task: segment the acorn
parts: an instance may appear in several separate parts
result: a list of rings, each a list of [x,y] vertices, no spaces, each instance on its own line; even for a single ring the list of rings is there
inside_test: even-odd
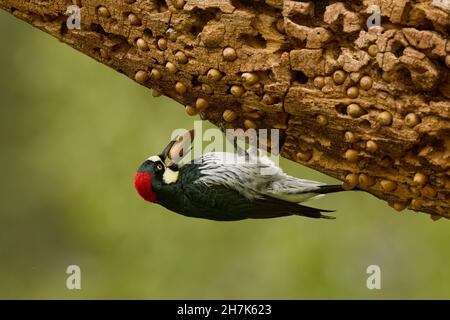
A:
[[[207,78],[212,81],[218,81],[222,78],[222,74],[219,70],[212,68],[207,73]]]
[[[376,180],[364,173],[359,175],[359,184],[364,187],[369,187],[373,186],[376,182]]]
[[[177,82],[175,85],[175,90],[181,95],[183,95],[187,90],[186,86],[181,82]]]
[[[141,84],[144,84],[148,79],[148,74],[147,72],[143,70],[140,70],[136,72],[135,77],[135,81]]]
[[[347,89],[347,96],[350,98],[354,99],[358,97],[359,95],[359,89],[356,87],[354,86]]]
[[[395,190],[397,188],[397,184],[390,180],[384,179],[380,181],[380,184],[383,190],[387,192],[391,192]]]
[[[427,183],[428,179],[429,178],[425,175],[419,172],[417,172],[414,176],[413,181],[415,185],[425,185]]]
[[[128,16],[128,20],[131,25],[140,25],[141,23],[140,19],[133,13],[130,13]]]
[[[104,6],[100,6],[97,10],[98,15],[104,18],[106,18],[110,17],[110,13],[108,9],[105,7]]]
[[[255,129],[257,128],[256,124],[251,120],[247,119],[244,122],[244,127],[247,129]]]
[[[147,43],[143,38],[139,38],[136,40],[136,44],[139,49],[143,51],[145,51],[149,50],[149,48]]]
[[[159,97],[163,94],[161,92],[155,89],[152,89],[152,96],[155,97]]]
[[[357,161],[359,156],[359,152],[355,150],[351,149],[347,149],[344,155],[344,156],[347,160],[351,162],[355,162]]]
[[[358,140],[355,134],[349,131],[345,132],[344,136],[344,140],[348,143],[354,143],[358,141]]]
[[[369,55],[373,57],[375,57],[377,54],[379,50],[377,45],[375,44],[373,44],[369,46],[368,51]]]
[[[188,59],[185,53],[181,51],[177,51],[175,55],[175,59],[176,59],[178,63],[182,64],[186,64],[188,61]]]
[[[430,215],[431,220],[436,221],[442,218],[442,216],[433,214]]]
[[[242,86],[238,85],[233,85],[230,89],[231,94],[236,97],[240,97],[245,93],[245,89]]]
[[[185,108],[186,113],[191,116],[194,116],[198,114],[198,110],[196,108],[189,105],[188,104]]]
[[[320,126],[324,126],[328,124],[328,122],[327,118],[323,115],[319,115],[316,117],[316,121]]]
[[[405,116],[404,121],[407,127],[413,127],[420,123],[421,121],[420,117],[416,114],[414,113],[410,113]]]
[[[227,122],[232,122],[237,119],[237,115],[234,111],[230,110],[225,110],[223,114],[223,119]]]
[[[354,118],[360,117],[366,113],[364,109],[363,109],[357,104],[353,103],[353,104],[348,105],[346,110],[347,114]]]
[[[172,62],[167,62],[166,65],[166,67],[169,73],[173,74],[177,73],[178,69],[177,68]]]
[[[244,84],[249,86],[250,85],[256,84],[259,80],[259,77],[254,73],[246,72],[241,75],[241,76],[244,82]]]
[[[234,48],[230,47],[226,47],[223,51],[223,56],[226,61],[233,61],[237,59],[237,54]]]
[[[347,174],[345,178],[345,182],[342,185],[343,189],[345,190],[349,190],[353,189],[358,185],[359,181],[359,176],[358,174],[350,173],[351,174]]]
[[[276,103],[276,99],[271,95],[267,93],[263,95],[262,102],[267,105],[272,105]]]
[[[305,162],[309,161],[312,157],[312,152],[308,150],[304,151],[300,151],[296,154],[296,158],[301,161]]]
[[[173,42],[177,40],[177,33],[175,29],[171,27],[167,29],[165,35],[166,33],[166,36],[169,40]]]
[[[332,77],[334,82],[339,85],[344,83],[347,77],[347,75],[344,71],[340,70],[338,70],[334,72],[333,77]]]
[[[157,47],[161,50],[163,51],[167,49],[167,40],[164,38],[159,38],[157,42]]]
[[[175,8],[178,9],[183,9],[183,8],[185,4],[185,0],[173,0],[172,2]]]
[[[320,76],[319,76],[315,78],[313,82],[315,87],[320,88],[318,89],[322,89],[325,85],[325,78]]]
[[[205,92],[207,94],[211,94],[213,93],[213,89],[210,85],[203,83],[201,87],[203,92]]]
[[[366,150],[372,153],[374,153],[378,151],[378,147],[377,143],[371,140],[370,140],[366,142]]]
[[[372,88],[373,82],[372,78],[369,76],[365,76],[360,79],[360,87],[365,90],[370,90]]]
[[[406,209],[407,205],[403,203],[396,202],[392,204],[392,206],[395,210],[400,211],[404,211],[402,210]]]
[[[150,77],[155,80],[159,80],[162,76],[160,71],[157,69],[153,68],[150,73]]]
[[[209,104],[207,100],[203,98],[198,98],[196,101],[196,108],[202,110],[203,110],[209,107]]]
[[[378,115],[377,119],[380,124],[384,126],[388,126],[392,124],[393,118],[393,117],[391,113],[387,111],[384,111],[379,114]]]

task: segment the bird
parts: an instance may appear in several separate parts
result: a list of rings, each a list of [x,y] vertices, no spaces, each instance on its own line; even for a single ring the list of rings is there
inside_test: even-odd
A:
[[[264,219],[291,216],[300,216],[312,218],[335,219],[335,217],[323,214],[335,211],[315,208],[300,204],[305,201],[317,198],[329,193],[345,191],[341,185],[329,185],[316,181],[301,179],[288,175],[268,157],[255,153],[209,152],[204,154],[199,157],[181,165],[177,162],[170,160],[171,149],[178,143],[176,139],[171,141],[161,153],[150,157],[140,165],[135,175],[134,182],[136,191],[144,200],[161,205],[169,210],[187,217],[221,221],[237,221],[247,219]]]

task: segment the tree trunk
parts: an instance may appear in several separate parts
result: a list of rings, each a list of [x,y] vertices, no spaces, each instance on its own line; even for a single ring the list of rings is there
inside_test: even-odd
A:
[[[281,155],[344,181],[344,186],[349,189],[357,187],[385,200],[398,211],[407,208],[432,214],[433,218],[450,217],[450,81],[449,0],[354,0],[342,2],[329,1],[235,0],[126,0],[122,1],[104,0],[52,0],[0,0],[0,7],[136,81],[185,105],[188,114],[200,113],[201,118],[217,125],[224,121],[229,128],[279,128],[282,134]],[[80,7],[81,29],[72,29],[76,21],[66,11],[72,3]],[[367,23],[377,23],[377,5],[381,12],[381,26],[368,28]]]

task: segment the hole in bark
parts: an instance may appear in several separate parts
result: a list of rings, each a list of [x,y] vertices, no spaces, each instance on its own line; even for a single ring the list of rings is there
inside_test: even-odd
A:
[[[314,1],[314,16],[319,18],[323,18],[323,16],[325,12],[327,4],[325,1],[321,0],[318,0]]]
[[[89,28],[91,31],[105,35],[107,34],[103,28],[100,24],[92,23],[91,24]]]
[[[241,34],[238,39],[244,43],[246,45],[256,49],[262,49],[266,48],[267,44],[267,42],[262,36],[259,32],[257,36],[246,34]]]
[[[216,8],[210,8],[205,10],[197,9],[192,12],[191,16],[195,18],[195,20],[191,25],[187,27],[187,32],[189,33],[195,38],[202,32],[207,23],[211,20],[215,19],[218,12],[220,12],[220,9]]]
[[[169,10],[168,9],[168,8],[165,0],[157,0],[155,4],[158,12],[161,13]]]
[[[148,41],[152,39],[153,38],[153,34],[151,30],[147,28],[145,28],[143,32],[143,36],[144,40]]]
[[[335,106],[335,108],[338,113],[346,115],[347,113],[347,105],[343,104],[339,104]]]
[[[68,30],[66,21],[63,21],[61,25],[60,33],[63,37],[67,32]]]
[[[307,83],[309,79],[303,72],[299,71],[294,71],[293,74],[293,82],[299,84],[305,84]]]
[[[363,121],[362,119],[359,123],[359,126],[364,129],[369,129],[371,128],[371,124],[369,120],[365,119]]]

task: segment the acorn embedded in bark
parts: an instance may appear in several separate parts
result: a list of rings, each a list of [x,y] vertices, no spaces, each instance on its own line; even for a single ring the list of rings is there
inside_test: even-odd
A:
[[[359,152],[355,150],[351,149],[349,149],[345,152],[344,156],[347,160],[351,162],[355,162],[357,161],[359,156]]]
[[[347,89],[347,96],[350,98],[354,99],[358,97],[359,95],[359,89],[356,87],[351,87]]]
[[[353,103],[353,104],[348,105],[346,110],[347,114],[354,118],[360,117],[366,113],[364,109],[363,109],[357,104]]]
[[[240,97],[244,94],[245,90],[242,86],[238,85],[233,85],[230,89],[231,94],[236,97]]]
[[[175,85],[175,90],[181,95],[183,95],[187,90],[186,86],[181,82],[177,82]]]
[[[207,100],[203,98],[198,98],[196,101],[196,108],[201,110],[205,109],[209,107],[209,104]]]
[[[159,39],[158,39],[157,43],[157,47],[161,50],[163,51],[167,49],[167,40],[165,38],[161,38]]]
[[[414,184],[419,185],[425,185],[427,183],[428,179],[428,178],[425,174],[418,172],[417,172],[414,177],[413,180]]]
[[[338,70],[334,72],[333,77],[332,77],[334,82],[339,85],[344,83],[347,77],[347,75],[344,71],[340,70]]]
[[[372,78],[369,76],[365,76],[360,79],[360,87],[365,90],[368,90],[372,88],[373,82]]]
[[[347,174],[345,178],[345,182],[342,185],[343,189],[345,190],[349,190],[353,189],[358,185],[359,181],[359,176],[358,174],[350,173],[351,174]]]
[[[250,86],[248,85],[252,85],[258,82],[259,81],[259,77],[254,73],[247,72],[243,73],[241,77],[242,77],[244,84]]]
[[[297,159],[301,161],[305,162],[309,161],[312,157],[312,152],[308,150],[304,151],[299,151],[296,155]]]
[[[218,81],[222,78],[222,74],[219,70],[212,68],[207,73],[207,78],[212,81]]]
[[[136,40],[136,44],[139,49],[143,51],[145,51],[149,50],[149,48],[147,43],[143,38],[139,38]]]
[[[368,175],[363,173],[359,175],[359,184],[364,187],[369,187],[373,186],[376,182],[376,180],[372,177],[368,176]]]
[[[380,184],[383,190],[388,192],[392,192],[393,191],[397,188],[397,184],[390,180],[384,179],[380,181]]]
[[[413,113],[410,113],[406,115],[404,119],[405,124],[409,127],[413,127],[420,123],[420,118],[417,114]]]
[[[322,89],[325,85],[325,81],[324,77],[319,76],[313,79],[315,80],[313,82],[315,87],[320,88],[318,89]]]
[[[188,104],[185,108],[186,113],[191,116],[194,116],[198,114],[198,110],[194,107],[189,105]]]
[[[166,65],[167,71],[172,74],[175,74],[178,70],[176,66],[171,62],[167,62]]]
[[[230,110],[225,110],[223,114],[223,119],[227,122],[232,122],[237,119],[237,115],[234,111]]]
[[[391,113],[387,111],[383,111],[378,115],[377,119],[380,124],[384,126],[389,126],[392,124],[393,118],[392,114]]]
[[[226,47],[223,51],[223,56],[226,61],[231,61],[229,62],[236,60],[237,56],[237,54],[234,48],[230,47]]]
[[[104,6],[100,6],[97,10],[98,15],[104,18],[106,18],[110,17],[110,13],[108,9],[105,7]]]
[[[136,72],[135,77],[135,81],[141,84],[144,84],[148,79],[148,75],[147,71],[141,70],[140,70]]]
[[[182,64],[186,64],[188,61],[188,59],[185,53],[181,51],[177,51],[175,55],[175,59],[176,59],[178,63]]]
[[[153,68],[150,73],[150,77],[155,80],[157,80],[161,79],[162,76],[160,71],[157,69]]]

